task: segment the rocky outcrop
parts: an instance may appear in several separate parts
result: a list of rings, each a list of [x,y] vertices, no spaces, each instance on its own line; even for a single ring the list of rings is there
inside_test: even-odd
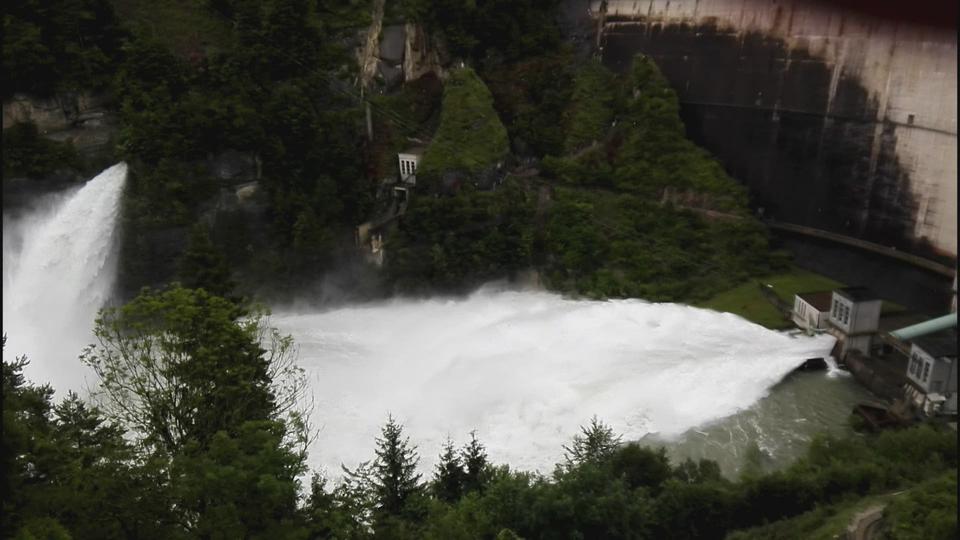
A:
[[[446,75],[443,67],[444,55],[442,55],[442,47],[434,44],[421,25],[408,22],[405,26],[405,39],[403,65],[403,71],[404,81],[408,82],[418,79],[427,73],[433,73],[442,78]]]
[[[223,184],[236,185],[258,180],[260,176],[258,162],[256,156],[229,149],[215,155],[211,155],[207,161],[207,166],[211,175]]]
[[[364,88],[369,88],[377,73],[379,61],[378,57],[379,47],[379,38],[382,27],[384,4],[385,0],[374,0],[371,24],[364,34],[363,43],[360,49],[357,51],[361,85]]]
[[[405,25],[391,25],[383,28],[380,39],[379,57],[381,61],[389,64],[395,66],[402,64],[405,47],[406,30]]]
[[[23,122],[34,122],[41,134],[53,140],[70,143],[82,154],[89,155],[101,153],[108,148],[117,128],[116,115],[109,109],[106,97],[85,93],[64,93],[51,98],[37,98],[19,94],[3,104],[3,129],[7,129],[15,124]]]

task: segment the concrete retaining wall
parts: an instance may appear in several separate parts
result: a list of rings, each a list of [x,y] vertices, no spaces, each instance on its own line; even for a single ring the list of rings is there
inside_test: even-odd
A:
[[[625,69],[636,52],[652,55],[678,92],[689,134],[717,154],[731,173],[749,185],[758,205],[780,220],[829,230],[924,254],[956,259],[957,251],[957,31],[914,22],[885,19],[808,0],[608,0],[600,43],[605,64],[616,69]],[[589,6],[598,20],[602,2],[592,1]]]

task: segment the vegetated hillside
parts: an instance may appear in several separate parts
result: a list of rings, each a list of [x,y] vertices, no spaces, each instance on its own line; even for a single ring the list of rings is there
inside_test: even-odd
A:
[[[122,55],[121,46],[127,36],[108,0],[33,2],[18,0],[5,3],[3,26],[3,70],[4,74],[3,97],[5,101],[15,93],[22,92],[41,97],[49,97],[61,92],[101,90],[108,86],[112,74]]]
[[[120,281],[128,295],[146,284],[203,281],[181,260],[200,249],[210,255],[197,260],[223,261],[242,292],[292,293],[340,266],[359,264],[353,228],[380,212],[386,201],[376,201],[378,181],[395,173],[395,153],[412,143],[407,138],[434,131],[420,169],[420,191],[388,242],[385,278],[392,289],[459,291],[530,268],[539,269],[548,287],[593,296],[638,296],[661,300],[691,300],[705,297],[770,267],[764,230],[745,214],[745,195],[712,158],[685,138],[674,95],[650,60],[638,60],[630,77],[617,77],[595,61],[577,60],[560,42],[554,19],[555,1],[457,3],[444,0],[408,0],[390,8],[391,16],[420,22],[434,37],[427,46],[444,48],[454,60],[443,83],[430,75],[374,99],[374,141],[364,136],[362,107],[351,91],[357,27],[369,22],[370,3],[220,0],[188,13],[183,3],[116,0],[118,17],[103,1],[63,10],[60,22],[26,42],[70,51],[69,21],[96,21],[97,47],[78,50],[108,58],[90,84],[112,95],[121,122],[116,153],[131,164],[124,204]],[[4,144],[11,168],[33,175],[70,158],[69,150],[42,141],[23,125]],[[67,69],[45,83],[49,92],[84,82]],[[739,216],[732,221],[705,217],[681,205]],[[15,27],[29,28],[30,7],[23,3]],[[235,185],[256,181],[253,195],[234,196]],[[528,166],[513,170],[511,152]],[[56,60],[73,66],[80,61],[66,57]],[[497,184],[494,193],[476,192]],[[473,66],[457,69],[460,59]]]
[[[560,157],[548,155],[543,161],[544,171],[526,168],[506,177],[493,194],[479,193],[470,182],[450,197],[414,199],[387,247],[388,277],[401,289],[463,290],[487,279],[512,275],[523,268],[541,269],[546,284],[553,289],[596,297],[635,296],[655,300],[700,300],[752,277],[782,266],[782,258],[770,253],[764,228],[746,212],[746,193],[708,154],[685,138],[675,95],[651,61],[638,56],[631,77],[623,81],[596,62],[572,63],[572,90],[563,99],[562,105],[539,113],[554,115],[560,137],[547,147],[561,151]],[[468,107],[458,121],[441,127],[443,144],[453,140],[444,170],[457,170],[456,159],[474,155],[496,156],[490,149],[491,135],[481,128],[489,124],[489,108],[471,118]],[[514,115],[534,115],[510,85],[501,85]],[[424,165],[434,175],[437,168],[429,149]],[[452,107],[445,95],[444,109]]]
[[[422,178],[428,184],[436,184],[444,173],[457,172],[470,176],[476,175],[485,169],[494,166],[509,154],[507,132],[494,109],[492,96],[486,86],[472,68],[460,68],[452,71],[444,84],[442,112],[439,126],[424,154],[418,172],[418,179]]]

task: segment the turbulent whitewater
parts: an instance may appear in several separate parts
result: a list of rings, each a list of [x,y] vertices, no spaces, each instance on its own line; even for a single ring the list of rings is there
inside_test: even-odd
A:
[[[116,222],[120,207],[120,199],[127,173],[126,163],[120,163],[109,168],[74,192],[58,196],[25,215],[15,219],[4,218],[3,275],[3,330],[8,336],[4,358],[25,354],[31,359],[25,375],[35,382],[49,382],[58,390],[83,388],[85,371],[77,359],[84,346],[92,341],[92,327],[97,311],[108,298],[114,285],[116,265]]]
[[[403,423],[412,442],[419,446],[424,471],[432,465],[447,435],[461,445],[474,429],[495,462],[547,473],[562,458],[563,446],[594,414],[631,440],[653,433],[668,438],[749,407],[807,358],[828,356],[833,337],[793,337],[768,330],[736,316],[675,304],[654,304],[638,300],[594,301],[570,300],[550,293],[482,290],[467,298],[397,301],[309,314],[275,311],[273,324],[294,337],[300,347],[300,363],[308,372],[315,399],[313,422],[320,432],[310,451],[311,466],[337,476],[342,463],[350,468],[373,456],[374,441],[389,412]]]

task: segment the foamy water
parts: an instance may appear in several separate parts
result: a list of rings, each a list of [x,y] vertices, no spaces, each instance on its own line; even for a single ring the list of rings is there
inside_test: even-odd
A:
[[[735,316],[676,304],[651,304],[639,300],[575,301],[551,293],[495,291],[487,289],[463,299],[409,300],[305,314],[276,311],[272,323],[293,336],[300,347],[300,364],[307,369],[316,403],[312,422],[321,429],[310,453],[310,467],[338,475],[341,463],[351,468],[372,457],[375,439],[389,412],[403,423],[412,442],[419,445],[424,470],[431,467],[447,435],[459,444],[475,429],[495,462],[545,472],[563,458],[562,446],[595,414],[630,440],[652,433],[668,438],[753,405],[806,358],[827,356],[833,344],[833,337],[792,337],[763,328]]]
[[[96,313],[112,293],[116,268],[116,222],[120,208],[120,199],[127,172],[127,164],[121,163],[109,168],[78,189],[51,198],[28,214],[15,220],[4,219],[3,276],[3,329],[9,338],[3,354],[6,359],[25,353],[31,361],[25,372],[27,377],[38,384],[48,382],[57,390],[82,390],[87,372],[77,358],[85,346],[93,341],[92,329]]]
[[[629,440],[655,434],[658,441],[669,440],[699,426],[724,426],[716,421],[753,406],[779,381],[806,358],[828,356],[833,337],[794,337],[764,329],[735,316],[674,304],[652,304],[637,300],[599,302],[570,300],[551,293],[500,291],[488,288],[462,299],[403,300],[310,313],[277,311],[271,322],[294,337],[300,348],[300,362],[308,371],[315,402],[312,421],[321,430],[310,451],[310,466],[338,477],[341,463],[351,468],[373,456],[374,441],[389,412],[399,419],[420,449],[423,470],[428,471],[448,434],[461,445],[475,429],[495,462],[530,470],[549,471],[562,457],[562,446],[595,414]],[[76,357],[92,339],[91,331],[96,312],[109,297],[115,279],[116,225],[127,165],[119,163],[81,187],[52,198],[27,215],[4,219],[3,282],[4,331],[10,336],[4,358],[26,353],[32,360],[26,375],[35,382],[51,382],[56,390],[83,389],[87,373]]]

